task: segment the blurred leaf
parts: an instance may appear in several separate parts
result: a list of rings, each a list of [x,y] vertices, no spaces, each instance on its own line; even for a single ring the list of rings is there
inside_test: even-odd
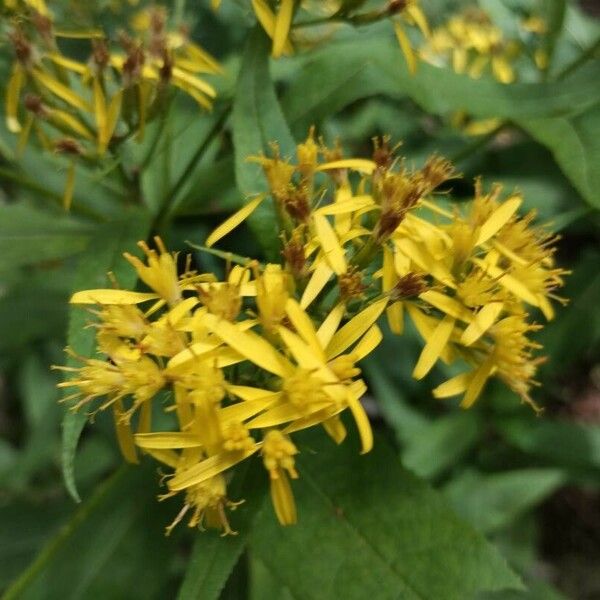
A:
[[[531,136],[551,150],[558,164],[584,198],[593,206],[600,209],[600,171],[597,166],[600,162],[600,138],[598,134],[600,130],[600,102],[582,112],[566,117],[525,120],[521,119],[517,121]]]
[[[594,425],[586,425],[570,421],[552,420],[545,418],[533,422],[514,419],[502,421],[498,424],[500,432],[508,442],[523,451],[548,460],[553,465],[578,468],[600,468],[600,426]]]
[[[150,227],[150,215],[139,210],[130,210],[127,218],[120,222],[98,228],[96,237],[91,241],[89,250],[81,259],[79,271],[74,286],[74,290],[101,288],[109,285],[106,274],[112,272],[121,286],[125,288],[134,286],[137,276],[136,272],[122,256],[123,251],[138,254],[136,242],[147,237]],[[62,451],[63,473],[67,489],[76,501],[80,500],[77,490],[74,475],[73,462],[78,441],[86,421],[85,411],[74,412],[67,411],[63,420],[63,444]],[[79,356],[90,357],[95,353],[95,330],[84,327],[89,319],[89,313],[82,307],[71,307],[67,340],[70,348]],[[68,364],[72,366],[80,366],[74,359],[69,359]]]
[[[246,160],[251,156],[256,156],[269,151],[269,143],[277,141],[279,145],[282,157],[290,157],[294,151],[294,141],[280,107],[269,71],[269,59],[271,42],[262,29],[257,27],[250,36],[243,57],[233,109],[233,138],[235,154],[235,171],[238,188],[244,196],[255,195],[269,190],[260,165]],[[278,236],[279,232],[273,208],[267,203],[263,203],[253,214],[248,222],[257,240],[271,259],[277,258],[279,245]]]
[[[122,467],[119,471],[100,486],[91,498],[81,505],[75,514],[46,546],[26,571],[13,583],[4,596],[5,600],[46,598],[50,589],[52,597],[76,600],[80,598],[128,598],[145,599],[162,597],[161,586],[169,575],[169,560],[174,554],[174,542],[164,536],[164,531],[160,524],[169,518],[168,512],[173,508],[171,504],[161,504],[156,501],[154,468],[136,468]]]
[[[429,478],[435,477],[454,464],[475,444],[481,431],[481,421],[477,413],[473,411],[467,411],[439,417],[413,432],[407,442],[402,452],[402,463],[420,477]]]
[[[478,600],[568,600],[568,598],[548,583],[540,581],[533,581],[528,587],[527,591],[507,591],[485,594],[478,596]]]
[[[232,527],[236,530],[236,535],[220,536],[215,531],[201,533],[197,533],[193,551],[188,563],[185,576],[177,597],[180,600],[217,600],[236,564],[246,546],[255,516],[262,504],[266,488],[262,484],[262,466],[260,466],[261,471],[246,464],[236,475],[228,491],[231,499],[244,498],[244,502],[229,515]]]
[[[504,472],[487,475],[470,471],[451,481],[444,491],[457,513],[479,530],[486,534],[508,525],[514,519],[543,500],[565,482],[565,476],[562,471],[555,469],[523,469],[523,470]]]
[[[249,600],[263,600],[267,598],[275,600],[295,600],[296,598],[287,587],[278,578],[276,570],[272,570],[256,555],[252,554],[250,557],[250,583]]]
[[[277,524],[272,507],[266,506],[259,515],[251,536],[251,551],[297,599],[313,599],[316,589],[320,599],[336,598],[359,599],[370,598],[438,598],[462,600],[478,591],[520,587],[520,581],[496,551],[478,534],[455,517],[440,495],[402,468],[394,453],[381,438],[376,439],[374,451],[361,457],[354,442],[337,447],[321,433],[318,437],[310,434],[298,437],[296,441],[302,453],[298,461],[299,480],[293,483],[298,506],[299,525],[283,528]]]
[[[45,211],[23,204],[0,205],[0,270],[6,269],[21,265],[64,258],[75,254],[85,249],[89,242],[92,232],[91,226],[75,219],[68,214],[55,211]]]

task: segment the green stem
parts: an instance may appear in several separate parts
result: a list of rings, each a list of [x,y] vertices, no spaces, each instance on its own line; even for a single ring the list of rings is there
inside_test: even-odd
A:
[[[490,132],[482,136],[464,147],[448,159],[453,163],[459,163],[476,152],[481,148],[485,146],[501,132],[505,128],[507,124],[506,122],[502,122]]]
[[[569,75],[583,64],[594,57],[594,56],[600,49],[600,36],[595,42],[582,52],[578,58],[568,65],[555,76],[555,81],[560,81]]]
[[[85,521],[111,490],[124,476],[128,470],[128,466],[123,466],[99,486],[88,502],[80,507],[70,521],[66,523],[57,535],[46,544],[32,564],[20,575],[4,593],[1,600],[15,600],[20,597],[26,588],[52,559],[60,549],[76,531],[79,526]]]
[[[227,119],[231,110],[231,104],[228,104],[220,115],[200,146],[189,161],[182,173],[170,190],[164,197],[159,211],[156,217],[155,222],[154,229],[159,231],[163,229],[171,214],[171,210],[174,205],[173,200],[175,200],[178,194],[204,155],[210,144],[221,131],[223,126]]]
[[[245,267],[252,263],[257,263],[260,265],[256,259],[253,259],[229,252],[211,248],[204,246],[195,244],[190,241],[186,240],[186,244],[197,250],[217,257],[229,262],[235,263]]]

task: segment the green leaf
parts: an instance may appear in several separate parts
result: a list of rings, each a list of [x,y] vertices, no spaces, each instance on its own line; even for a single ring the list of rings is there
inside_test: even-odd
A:
[[[5,600],[46,598],[51,591],[52,597],[76,600],[80,598],[126,598],[144,599],[165,597],[160,588],[169,576],[169,563],[176,551],[175,539],[165,538],[162,524],[172,517],[173,503],[158,503],[156,499],[156,475],[154,465],[134,468],[123,467],[96,489],[95,493],[83,504],[41,551],[35,560],[8,589],[4,596]]]
[[[46,211],[22,204],[0,205],[0,271],[16,266],[64,258],[78,253],[85,249],[93,233],[90,225],[77,220],[65,213],[50,210]]]
[[[136,242],[147,237],[150,227],[150,216],[138,210],[130,210],[123,221],[98,228],[97,234],[90,244],[90,249],[81,259],[78,275],[75,282],[73,291],[88,289],[107,287],[109,283],[106,276],[107,272],[112,272],[122,287],[134,286],[137,276],[135,270],[123,259],[122,254],[125,250],[133,254],[137,252]],[[86,421],[85,411],[76,412],[67,411],[63,420],[62,431],[62,454],[63,474],[66,486],[69,492],[76,501],[80,501],[75,481],[73,464],[78,441]],[[82,307],[71,307],[67,339],[70,348],[79,356],[90,357],[95,353],[95,333],[93,329],[85,327],[90,314]],[[71,366],[80,366],[71,358],[67,363]]]
[[[440,494],[402,468],[398,459],[383,439],[377,438],[372,452],[364,456],[358,454],[357,443],[345,443],[338,447],[322,434],[318,436],[298,435],[296,442],[301,452],[297,463],[300,479],[292,483],[297,500],[299,525],[284,528],[277,524],[272,507],[266,506],[259,515],[251,535],[251,551],[297,599],[328,598],[362,599],[371,597],[381,599],[427,599],[464,600],[479,591],[521,587],[519,579],[509,568],[499,553],[471,528],[455,516]]]
[[[261,28],[256,28],[251,35],[246,46],[237,84],[233,110],[233,138],[235,154],[235,171],[238,188],[244,196],[268,192],[268,187],[260,166],[247,160],[249,156],[256,156],[268,151],[270,142],[278,142],[283,157],[290,157],[294,151],[294,141],[280,107],[269,71],[270,40]],[[254,213],[248,222],[257,239],[270,258],[276,258],[278,254],[278,228],[274,210],[264,203]]]
[[[600,468],[600,427],[596,425],[577,423],[573,421],[542,419],[535,422],[525,421],[518,419],[511,419],[499,423],[499,430],[508,442],[523,451],[545,459],[554,465],[577,468]]]
[[[600,160],[600,102],[580,113],[565,117],[534,119],[518,119],[517,123],[535,139],[549,148],[552,152],[558,164],[585,200],[596,208],[600,208],[600,171],[598,167]]]
[[[402,463],[420,477],[432,478],[437,476],[457,462],[476,442],[481,431],[481,420],[475,411],[459,412],[437,418],[430,423],[413,431],[402,452]]]
[[[236,530],[237,534],[223,537],[213,531],[198,533],[196,539],[191,557],[188,563],[184,580],[177,596],[178,600],[217,600],[237,562],[246,546],[255,516],[261,505],[266,490],[264,486],[260,485],[263,472],[246,464],[238,471],[227,493],[231,499],[244,498],[244,503],[229,514],[232,527]]]
[[[453,479],[444,491],[457,513],[479,530],[485,533],[491,533],[509,524],[516,518],[542,501],[565,482],[565,473],[556,469],[525,469],[486,475],[473,472],[468,472],[457,478]]]

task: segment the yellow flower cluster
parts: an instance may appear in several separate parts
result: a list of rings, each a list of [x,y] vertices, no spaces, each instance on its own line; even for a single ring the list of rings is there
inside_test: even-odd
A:
[[[364,2],[360,0],[279,0],[251,0],[251,4],[257,20],[266,33],[272,40],[272,57],[277,58],[294,54],[294,37],[298,42],[302,39],[294,28],[294,17],[301,9],[307,13],[315,13],[325,16],[315,20],[300,19],[295,26],[304,28],[309,25],[333,24],[342,21],[358,25],[368,24],[386,18],[392,19],[397,38],[411,72],[416,70],[417,56],[405,29],[405,25],[417,27],[426,38],[430,35],[429,27],[425,16],[420,7],[420,0],[387,0],[380,9],[362,13],[354,13]],[[222,0],[212,0],[212,5],[215,10],[219,8]]]
[[[436,398],[462,395],[462,407],[472,406],[490,377],[497,376],[531,405],[530,391],[539,359],[532,355],[537,346],[527,335],[538,327],[529,320],[532,306],[551,319],[553,290],[562,285],[562,271],[553,265],[553,237],[532,224],[533,215],[517,216],[522,198],[516,193],[502,199],[498,185],[486,194],[477,181],[474,198],[465,210],[449,209],[433,197],[434,190],[456,176],[450,163],[434,155],[420,169],[410,169],[396,157],[387,139],[376,140],[371,159],[344,158],[340,149],[316,141],[313,132],[297,148],[294,160],[282,158],[275,144],[272,156],[253,157],[263,168],[271,193],[256,197],[210,234],[207,245],[213,245],[249,217],[263,201],[272,199],[282,235],[282,264],[262,264],[248,259],[230,269],[225,281],[192,270],[191,258],[181,261],[156,239],[157,251],[140,242],[147,261],[124,255],[151,291],[89,290],[74,294],[72,304],[95,304],[98,358],[84,359],[81,368],[61,367],[73,377],[60,386],[76,389],[69,398],[76,410],[100,398],[99,409],[112,408],[122,453],[133,463],[141,450],[174,470],[167,480],[168,494],[185,493],[184,507],[173,525],[191,510],[190,527],[203,523],[232,533],[225,510],[236,506],[226,495],[232,467],[258,452],[268,473],[275,512],[282,525],[297,521],[290,480],[298,477],[292,433],[320,425],[339,444],[347,434],[339,415],[349,409],[366,453],[373,444],[372,431],[360,400],[366,389],[357,363],[377,347],[383,336],[376,321],[386,312],[391,332],[402,334],[405,311],[426,343],[412,374],[422,379],[438,361],[463,365],[463,372],[435,388]],[[171,431],[155,431],[156,414],[162,407],[174,413]]]
[[[451,17],[445,24],[435,28],[420,51],[421,57],[426,61],[439,66],[450,64],[456,73],[466,73],[473,78],[479,78],[488,68],[496,80],[505,84],[512,83],[516,78],[514,62],[525,50],[522,39],[507,39],[502,30],[492,22],[487,14],[481,9],[471,7]],[[520,23],[524,33],[538,35],[545,32],[545,23],[541,18],[533,16]],[[536,48],[534,52],[535,61],[538,68],[545,68],[547,60],[541,48]]]
[[[99,409],[112,408],[121,450],[127,461],[137,462],[137,447],[174,470],[168,481],[168,494],[185,493],[184,508],[174,524],[191,510],[190,527],[203,523],[232,533],[224,509],[235,506],[226,495],[229,468],[259,452],[270,477],[274,509],[282,525],[296,522],[296,510],[288,477],[298,477],[293,461],[297,450],[289,436],[292,432],[320,424],[338,444],[347,435],[339,415],[348,408],[354,416],[365,452],[372,448],[372,431],[359,399],[366,389],[355,363],[374,349],[382,338],[376,320],[386,307],[382,300],[365,308],[343,325],[344,307],[339,305],[317,324],[295,300],[293,278],[278,264],[232,267],[226,281],[218,281],[213,275],[194,273],[188,263],[181,277],[177,273],[177,255],[168,253],[159,238],[156,251],[141,243],[147,262],[126,254],[141,279],[153,292],[143,293],[114,289],[77,292],[71,300],[72,304],[98,304],[96,340],[101,358],[85,359],[81,368],[60,367],[74,376],[59,386],[76,390],[67,399],[78,409],[101,397]],[[153,416],[163,408],[174,413],[174,431],[153,431]]]
[[[9,26],[7,33],[15,55],[4,104],[8,130],[19,135],[18,150],[23,150],[33,129],[43,148],[63,154],[71,159],[64,199],[65,207],[69,206],[72,198],[75,160],[79,158],[87,161],[99,159],[129,136],[142,140],[146,123],[164,109],[172,88],[178,88],[195,99],[202,108],[209,109],[216,93],[213,87],[203,79],[203,75],[220,73],[220,66],[206,51],[188,39],[182,31],[172,31],[167,28],[167,12],[157,7],[140,12],[133,21],[135,36],[122,32],[116,44],[107,39],[102,31],[93,30],[65,32],[56,29],[50,12],[42,0],[29,0]],[[85,64],[62,54],[58,41],[62,36],[91,39],[91,56]]]

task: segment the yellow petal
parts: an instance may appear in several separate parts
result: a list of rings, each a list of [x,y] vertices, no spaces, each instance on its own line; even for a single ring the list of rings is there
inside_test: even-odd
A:
[[[219,420],[223,426],[229,423],[239,423],[256,416],[259,413],[271,407],[281,399],[281,392],[270,392],[269,394],[257,399],[242,402],[228,406],[220,410],[219,415]]]
[[[495,77],[499,82],[506,84],[512,83],[515,78],[514,70],[508,61],[503,57],[492,57],[492,70]]]
[[[203,482],[219,474],[258,451],[258,445],[251,450],[244,452],[234,452],[218,454],[210,457],[194,466],[177,474],[168,481],[168,487],[175,492]]]
[[[265,31],[272,40],[275,33],[275,23],[276,19],[275,15],[271,10],[268,4],[265,0],[252,0],[252,6],[258,20]],[[289,41],[286,41],[284,48],[284,54],[290,54],[294,51]]]
[[[469,323],[473,320],[472,313],[458,301],[440,292],[433,290],[427,290],[419,295],[419,298],[430,304],[439,310],[456,319]]]
[[[106,117],[105,127],[103,131],[103,135],[99,137],[99,151],[101,154],[105,152],[113,136],[119,117],[121,108],[123,93],[120,89],[112,98],[109,104]]]
[[[411,303],[407,303],[406,307],[409,315],[421,337],[427,342],[430,339],[439,323],[437,319],[424,314],[421,310]],[[447,346],[439,357],[444,363],[448,364],[453,361],[454,356],[451,347]]]
[[[408,4],[406,11],[416,24],[425,37],[428,38],[431,36],[429,25],[425,16],[418,4]]]
[[[7,85],[5,102],[6,118],[6,124],[9,131],[13,133],[17,133],[21,130],[21,126],[18,120],[18,109],[21,90],[25,81],[25,74],[23,69],[19,63],[15,63],[13,67],[11,75]]]
[[[324,366],[324,362],[319,355],[315,353],[309,345],[303,342],[301,338],[283,326],[279,326],[277,330],[281,338],[293,357],[300,367],[310,370],[320,369]]]
[[[151,456],[160,462],[169,466],[174,469],[178,467],[179,461],[179,455],[175,452],[171,450],[161,450],[145,449],[145,453]]]
[[[485,305],[476,315],[473,321],[462,334],[461,339],[461,343],[467,346],[471,345],[487,332],[489,328],[493,325],[500,314],[504,306],[502,302],[492,302],[492,303]]]
[[[54,124],[58,126],[65,126],[67,127],[80,136],[88,140],[93,140],[94,137],[88,128],[78,119],[69,113],[58,109],[50,109],[48,112],[48,119]]]
[[[122,419],[123,411],[122,399],[115,400],[113,407],[113,413],[117,438],[119,447],[123,456],[127,462],[135,464],[139,462],[133,439],[130,423],[126,422]]]
[[[279,9],[275,21],[273,37],[273,45],[272,54],[274,58],[280,57],[284,52],[292,20],[294,5],[294,0],[281,0]]]
[[[372,196],[357,196],[342,202],[336,202],[322,207],[313,212],[314,214],[327,215],[341,215],[357,211],[365,208],[366,207],[370,207],[374,209],[378,208],[374,203]]]
[[[286,313],[291,322],[298,333],[319,359],[325,362],[325,355],[321,344],[311,319],[295,299],[289,298],[286,303]]]
[[[226,387],[227,391],[233,395],[246,401],[251,401],[266,397],[275,393],[270,390],[248,386],[234,385],[228,384]]]
[[[135,444],[141,448],[160,449],[174,449],[200,447],[202,445],[197,435],[193,433],[181,432],[159,432],[155,433],[144,433],[135,435]]]
[[[288,478],[286,474],[282,472],[276,479],[271,478],[270,490],[273,506],[279,523],[284,526],[296,524],[297,520],[297,513],[294,498]]]
[[[372,326],[382,313],[387,305],[387,299],[382,299],[375,302],[359,313],[355,316],[338,331],[335,334],[326,349],[328,359],[334,358],[345,351],[367,331]]]
[[[345,303],[340,301],[327,316],[317,331],[317,336],[322,347],[327,347],[336,332],[345,313]]]
[[[319,215],[314,215],[314,222],[317,236],[326,260],[333,271],[338,275],[346,273],[347,267],[344,250],[340,244],[336,234],[333,228],[326,217]]]
[[[394,20],[394,29],[398,42],[406,60],[409,73],[415,75],[417,68],[417,61],[409,39],[401,24]]]
[[[74,107],[87,112],[91,112],[91,107],[86,101],[68,87],[40,69],[34,69],[32,73],[35,79],[45,88],[68,104]]]
[[[482,268],[487,275],[494,279],[497,279],[500,284],[519,298],[534,306],[539,306],[539,298],[528,289],[526,285],[499,267],[490,264],[480,259],[474,259],[473,262]]]
[[[74,192],[75,178],[75,165],[74,161],[71,161],[67,169],[67,173],[65,185],[65,189],[63,195],[63,206],[66,211],[69,211],[71,206]]]
[[[441,355],[449,340],[455,325],[455,319],[447,314],[440,322],[429,339],[420,356],[412,374],[415,379],[422,379],[431,369]]]
[[[60,66],[77,73],[81,75],[85,75],[88,71],[88,67],[84,64],[74,60],[68,58],[58,53],[54,52],[51,52],[44,55]]]
[[[250,331],[243,332],[235,325],[227,321],[210,314],[205,315],[205,323],[208,329],[209,329],[240,354],[256,365],[276,375],[283,376],[291,370],[291,366],[285,357],[276,350],[264,339]]]
[[[265,195],[260,195],[246,204],[239,210],[220,225],[210,234],[205,243],[206,247],[211,247],[218,241],[229,233],[238,226],[251,215],[264,199]]]
[[[70,299],[70,304],[88,304],[127,305],[138,304],[149,300],[158,298],[158,295],[150,293],[144,293],[115,289],[95,289],[76,292]]]
[[[513,196],[501,204],[489,217],[480,228],[477,245],[483,244],[499,231],[513,216],[517,211],[522,203],[522,198],[519,196]]]
[[[495,365],[491,357],[481,364],[473,374],[471,381],[470,381],[464,397],[461,402],[460,406],[466,409],[472,406],[480,394]]]
[[[333,274],[333,271],[325,261],[321,261],[317,265],[304,291],[300,302],[300,306],[305,309],[310,305],[323,289]]]
[[[383,338],[381,330],[377,325],[373,325],[362,338],[355,347],[352,352],[357,361],[360,360],[372,352],[379,344]]]
[[[214,87],[197,77],[186,72],[175,65],[172,70],[174,79],[178,80],[196,89],[200,92],[211,98],[216,98],[216,92]]]
[[[399,335],[403,334],[404,326],[404,313],[403,306],[402,302],[398,301],[390,305],[386,310],[386,314],[388,322],[390,329],[394,334]]]
[[[288,403],[280,404],[269,409],[265,412],[247,423],[247,427],[251,429],[256,428],[264,428],[273,427],[303,418],[312,412],[316,412],[331,405],[329,400],[324,402],[312,404],[307,409],[303,410]]]
[[[461,394],[467,389],[473,377],[473,372],[465,372],[467,373],[462,373],[444,382],[433,390],[433,396],[437,398],[445,398]]]
[[[368,175],[372,174],[376,166],[373,161],[365,159],[343,159],[324,163],[317,166],[316,171],[324,171],[336,169],[351,169]]]
[[[327,433],[333,440],[338,445],[342,443],[347,436],[347,432],[345,427],[339,416],[334,416],[322,422],[323,427]]]
[[[348,405],[351,411],[357,427],[362,447],[361,454],[365,454],[371,450],[373,446],[373,434],[369,420],[364,408],[358,399],[349,391],[348,396]]]
[[[420,269],[430,274],[445,285],[454,289],[456,286],[453,281],[452,273],[439,260],[432,256],[419,244],[408,238],[395,236],[394,241],[395,246],[407,257],[411,259]]]

